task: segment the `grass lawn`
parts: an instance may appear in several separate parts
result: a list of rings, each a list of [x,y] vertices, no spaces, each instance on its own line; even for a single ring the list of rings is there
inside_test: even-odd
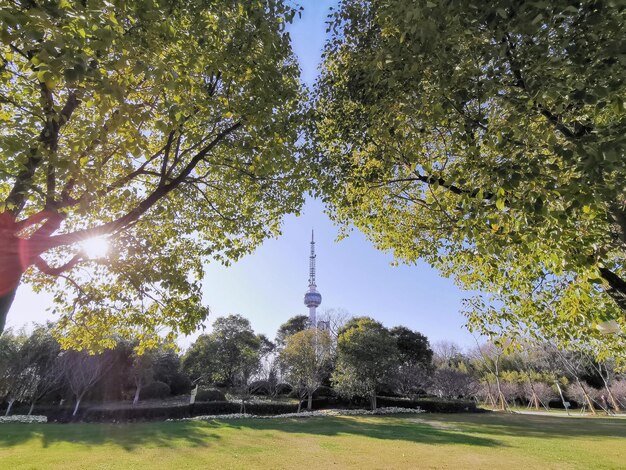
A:
[[[0,469],[142,468],[156,469],[293,468],[315,469],[328,468],[486,468],[490,469],[573,468],[626,468],[626,420],[574,418],[489,413],[485,414],[427,414],[377,417],[333,417],[302,419],[163,422],[115,425],[103,424],[50,424],[44,425],[0,424]]]

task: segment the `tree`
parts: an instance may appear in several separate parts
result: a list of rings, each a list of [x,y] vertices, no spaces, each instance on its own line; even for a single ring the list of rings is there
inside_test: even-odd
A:
[[[472,378],[469,374],[461,371],[447,368],[437,369],[432,376],[431,389],[433,393],[442,398],[456,399],[462,397],[469,397],[476,393],[478,386],[477,381]]]
[[[589,1],[517,2],[509,0],[427,2],[344,0],[332,15],[322,69],[315,91],[315,114],[310,137],[315,143],[321,193],[340,224],[357,226],[382,250],[392,250],[398,261],[413,263],[420,257],[468,289],[487,293],[469,304],[470,325],[485,332],[493,321],[531,331],[548,331],[565,343],[600,335],[594,325],[612,319],[626,327],[626,209],[623,182],[626,177],[624,99],[626,88],[617,47],[626,33],[626,11],[618,3]],[[614,355],[624,347],[618,336],[607,336],[601,340],[612,345]],[[552,328],[567,321],[570,328]]]
[[[65,381],[74,395],[76,401],[72,416],[77,414],[81,401],[87,392],[94,387],[110,369],[113,364],[110,354],[93,355],[83,351],[67,350],[61,357],[62,370]]]
[[[161,350],[157,356],[153,365],[154,380],[163,382],[169,385],[172,395],[178,395],[187,393],[191,390],[192,386],[190,378],[181,369],[181,357],[175,351],[169,350]]]
[[[271,343],[263,335],[255,336],[249,321],[240,315],[228,315],[230,316],[217,318],[213,325],[213,332],[208,335],[201,335],[190,348],[183,358],[183,367],[193,380],[208,383],[218,382],[231,387],[244,388],[242,384],[247,383],[252,375],[259,369],[261,356],[270,349]]]
[[[544,382],[527,381],[522,385],[522,389],[524,397],[529,403],[529,407],[533,406],[538,411],[540,405],[549,410],[549,404],[550,400],[558,398],[558,395],[551,386]]]
[[[21,349],[21,353],[25,366],[21,375],[25,388],[22,398],[30,400],[30,408],[28,414],[31,414],[36,403],[48,393],[59,387],[62,377],[59,357],[61,350],[58,342],[52,333],[54,326],[51,322],[44,325],[37,325],[31,334],[26,339]]]
[[[4,415],[9,415],[14,402],[27,398],[30,387],[28,376],[24,373],[29,364],[29,360],[24,354],[24,344],[27,338],[25,334],[21,333],[15,334],[10,330],[0,336],[0,395],[9,403]]]
[[[412,398],[426,391],[432,385],[432,377],[433,371],[432,367],[427,367],[419,363],[401,363],[394,372],[392,376],[391,382],[396,392],[404,396]]]
[[[390,330],[391,336],[395,338],[399,354],[399,358],[402,363],[409,364],[421,365],[425,367],[430,367],[432,362],[433,352],[431,348],[427,337],[420,333],[403,326],[396,326]]]
[[[344,326],[349,320],[352,317],[349,311],[341,308],[333,308],[331,309],[326,309],[321,316],[321,320],[327,327],[332,337],[336,340],[339,333]]]
[[[310,328],[287,337],[284,348],[280,351],[280,361],[286,371],[287,381],[301,394],[300,398],[307,397],[307,409],[311,411],[313,395],[329,372],[332,361],[332,340],[330,332],[316,328]],[[301,400],[299,401],[298,412],[300,411]]]
[[[346,324],[339,334],[337,342],[337,360],[336,369],[331,376],[333,384],[340,394],[351,397],[357,395],[369,398],[372,410],[376,409],[376,389],[388,378],[398,363],[398,352],[396,341],[382,324],[368,317],[352,318]]]
[[[20,282],[54,291],[64,347],[111,347],[114,335],[130,335],[138,324],[154,333],[165,326],[169,337],[194,331],[209,312],[201,303],[200,281],[204,262],[210,257],[227,263],[254,249],[264,238],[277,234],[283,214],[297,211],[302,203],[306,168],[297,155],[303,96],[297,67],[284,26],[297,12],[281,0],[216,2],[204,0],[145,2],[35,2],[20,0],[4,6],[1,12],[0,122],[0,183],[0,332]],[[109,246],[106,254],[93,257],[83,247],[87,243]]]
[[[442,340],[433,344],[433,365],[438,368],[448,367],[453,368],[467,359],[464,357],[461,347],[454,342]]]
[[[308,316],[304,315],[297,315],[290,318],[278,328],[276,336],[276,344],[280,347],[284,347],[287,338],[292,335],[305,330],[309,327],[308,320],[309,322]]]
[[[135,387],[135,392],[133,400],[133,405],[136,405],[140,401],[141,390],[144,385],[148,384],[154,380],[154,365],[158,355],[158,351],[152,350],[147,350],[139,354],[135,350],[132,355],[132,362],[129,371],[129,375]]]
[[[192,379],[192,383],[212,384],[216,368],[215,364],[217,351],[217,345],[211,335],[201,334],[185,353],[182,359],[182,370]]]

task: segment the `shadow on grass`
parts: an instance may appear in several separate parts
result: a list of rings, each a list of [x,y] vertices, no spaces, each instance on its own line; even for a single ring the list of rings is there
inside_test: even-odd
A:
[[[359,436],[376,439],[387,440],[397,440],[434,445],[456,445],[461,444],[485,447],[504,447],[502,443],[494,439],[476,436],[456,429],[448,429],[440,427],[434,427],[419,418],[395,417],[320,417],[302,419],[298,418],[282,419],[250,420],[237,420],[220,422],[222,426],[241,430],[251,429],[255,430],[285,432],[329,437],[336,436]]]
[[[223,439],[234,430],[248,433],[251,439],[255,439],[255,431],[262,431],[258,436],[267,437],[267,431],[271,431],[322,436],[360,436],[369,438],[389,440],[399,440],[433,445],[462,444],[477,446],[502,446],[497,440],[475,436],[454,430],[438,429],[420,422],[416,423],[405,419],[393,418],[380,419],[344,417],[325,417],[306,419],[257,419],[205,421],[159,422],[124,424],[48,424],[42,425],[6,424],[0,425],[0,448],[18,445],[34,439],[39,440],[44,448],[56,443],[72,443],[88,446],[97,446],[105,444],[116,445],[128,451],[142,447],[209,447]]]
[[[459,426],[468,432],[474,432],[486,435],[544,438],[562,437],[581,438],[603,438],[607,437],[626,438],[626,419],[562,417],[514,414],[499,412],[476,414],[420,415],[427,419],[431,416],[438,422]]]
[[[148,422],[144,423],[112,424],[93,423],[63,424],[0,424],[0,448],[15,446],[33,440],[39,440],[44,448],[56,443],[69,443],[88,446],[99,446],[105,444],[111,444],[129,451],[137,448],[148,447],[166,448],[183,447],[207,447],[219,441],[222,437],[216,432],[219,426],[200,426],[194,422]]]
[[[569,437],[596,438],[612,437],[626,438],[626,421],[606,419],[578,419],[494,413],[479,414],[449,414],[445,415],[429,414],[377,417],[331,417],[299,419],[254,419],[211,421],[152,422],[124,424],[50,424],[40,425],[0,424],[0,448],[14,446],[33,440],[41,442],[42,448],[58,443],[73,443],[86,446],[115,445],[128,451],[143,447],[167,448],[208,447],[222,441],[227,445],[232,431],[246,433],[249,439],[273,436],[273,432],[320,436],[356,436],[385,440],[394,440],[435,445],[464,445],[486,447],[505,447],[501,436],[541,438]]]

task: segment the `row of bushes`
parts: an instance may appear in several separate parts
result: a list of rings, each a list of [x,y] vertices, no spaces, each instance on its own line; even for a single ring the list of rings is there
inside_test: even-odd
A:
[[[78,412],[76,416],[72,416],[73,409],[69,408],[49,407],[35,407],[34,414],[47,416],[49,422],[123,422],[188,418],[193,416],[227,414],[239,413],[241,409],[241,404],[237,402],[219,401],[212,402],[201,402],[194,405],[179,405],[163,407],[145,407],[113,409],[86,408]],[[273,415],[297,412],[297,404],[271,403],[250,403],[245,405],[248,414],[263,415]]]
[[[71,408],[46,407],[35,407],[34,414],[47,416],[50,422],[70,422],[74,421],[91,422],[120,422],[175,419],[204,415],[232,414],[241,412],[241,404],[237,402],[221,401],[210,401],[208,402],[198,402],[194,405],[179,405],[164,407],[145,407],[114,409],[85,408],[73,417]],[[389,407],[420,408],[426,411],[442,413],[471,412],[478,411],[473,401],[425,399],[410,400],[387,397],[379,397],[378,402],[379,407]],[[297,412],[298,404],[265,402],[267,403],[252,403],[246,404],[246,413],[266,416]],[[321,398],[313,401],[313,410],[332,408],[368,408],[360,404],[343,402],[336,398]],[[302,410],[307,406],[303,403]]]

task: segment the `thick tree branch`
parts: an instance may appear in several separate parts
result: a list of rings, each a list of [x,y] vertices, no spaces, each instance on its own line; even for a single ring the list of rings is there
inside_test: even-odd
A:
[[[70,233],[55,236],[48,239],[47,245],[47,249],[70,244],[89,238],[113,233],[122,230],[135,222],[156,203],[178,187],[192,172],[200,161],[202,161],[210,151],[226,139],[231,134],[242,126],[242,122],[238,121],[222,131],[207,145],[193,157],[184,169],[174,178],[168,183],[158,187],[151,193],[132,210],[123,216],[113,221],[103,224],[99,226]]]
[[[51,267],[41,256],[37,256],[34,261],[34,265],[41,271],[46,274],[54,276],[60,275],[62,273],[71,269],[79,263],[82,259],[82,254],[76,254],[71,260],[64,264],[58,267]]]
[[[49,151],[53,152],[57,151],[59,131],[64,124],[68,122],[79,103],[76,94],[72,92],[68,97],[66,104],[58,115],[54,112],[54,103],[52,93],[44,83],[40,83],[42,102],[46,117],[46,122],[39,136],[39,140]],[[32,181],[36,171],[43,160],[43,156],[38,148],[32,148],[28,159],[25,164],[25,169],[20,172],[17,177],[13,187],[5,202],[11,213],[15,216],[19,214],[23,208],[25,203],[27,194],[32,186]]]
[[[599,269],[602,278],[608,282],[609,286],[606,290],[607,293],[615,302],[619,306],[623,312],[626,312],[626,282],[615,273],[605,267]]]

